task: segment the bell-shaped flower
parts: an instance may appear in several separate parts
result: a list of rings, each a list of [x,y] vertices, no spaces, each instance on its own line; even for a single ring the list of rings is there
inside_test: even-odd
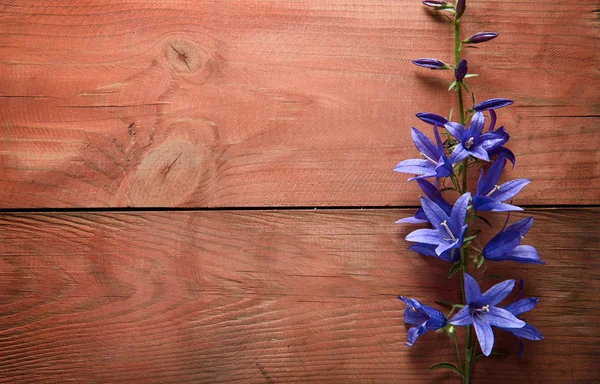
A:
[[[484,177],[484,170],[482,169],[478,183],[476,193],[473,198],[473,206],[478,211],[492,211],[497,212],[518,211],[522,211],[522,208],[510,204],[502,203],[505,201],[511,199],[519,193],[531,181],[527,179],[517,179],[498,185],[501,174],[506,163],[506,157],[502,156],[491,165]]]
[[[445,201],[442,195],[438,189],[432,184],[428,181],[424,179],[418,179],[417,182],[420,187],[427,197],[441,208],[448,215],[450,215],[452,207],[450,204]],[[428,223],[429,221],[423,209],[424,208],[419,208],[415,215],[413,217],[409,217],[398,220],[396,223],[411,224],[417,224]]]
[[[486,260],[497,261],[513,261],[528,264],[546,264],[540,260],[540,256],[536,248],[528,245],[520,245],[521,240],[528,232],[533,224],[533,218],[529,217],[518,221],[514,223],[500,232],[489,241],[483,249],[482,253]]]
[[[497,120],[497,116],[495,110],[491,109],[489,111],[491,119],[490,120],[490,126],[488,132],[493,133],[502,138],[502,140],[495,144],[490,148],[488,150],[488,154],[490,158],[491,158],[497,155],[506,157],[512,163],[514,168],[516,161],[514,153],[503,145],[509,142],[510,136],[504,127],[502,126],[495,130],[495,125]]]
[[[423,304],[414,298],[409,299],[399,295],[398,299],[402,300],[407,306],[404,313],[404,320],[406,324],[415,325],[408,330],[407,344],[408,346],[412,346],[416,341],[419,336],[427,333],[427,331],[434,331],[444,327],[446,325],[447,321],[443,313],[433,308]]]
[[[465,220],[470,197],[470,193],[465,193],[458,198],[449,215],[428,197],[421,197],[421,205],[428,220],[432,225],[434,229],[418,229],[410,233],[406,237],[407,241],[423,244],[435,245],[435,253],[439,256],[445,252],[452,249],[457,249],[462,246],[467,227]]]
[[[445,124],[445,127],[451,135],[459,141],[455,147],[453,153],[451,154],[450,161],[453,164],[460,162],[470,155],[476,158],[486,161],[490,161],[488,151],[494,148],[505,139],[501,136],[492,132],[482,133],[485,121],[484,115],[480,112],[476,112],[473,116],[468,129],[456,122],[449,122]]]
[[[527,324],[516,317],[509,311],[503,308],[496,306],[501,302],[509,295],[515,284],[515,280],[507,280],[495,285],[482,294],[479,286],[474,278],[465,273],[464,278],[466,301],[466,305],[450,320],[450,324],[457,326],[465,326],[473,324],[482,351],[485,356],[490,356],[494,342],[494,335],[491,327],[493,326],[505,329],[522,328]]]
[[[543,340],[544,338],[537,328],[530,324],[526,324],[523,328],[505,328],[499,327],[499,328],[515,335],[519,339],[520,345],[519,353],[518,354],[519,358],[523,358],[524,348],[524,344],[522,339],[534,340],[535,341]],[[535,307],[539,301],[539,298],[535,297],[525,298],[521,298],[523,289],[523,279],[520,283],[521,292],[515,301],[509,305],[502,307],[504,309],[508,311],[516,317],[517,317],[523,313],[529,311]]]
[[[453,170],[452,165],[449,160],[444,151],[441,139],[436,125],[434,132],[436,140],[435,144],[423,133],[416,128],[412,128],[412,138],[415,145],[423,159],[410,159],[400,162],[393,170],[397,172],[419,175],[409,179],[409,181],[417,179],[432,177],[447,177],[453,174]]]

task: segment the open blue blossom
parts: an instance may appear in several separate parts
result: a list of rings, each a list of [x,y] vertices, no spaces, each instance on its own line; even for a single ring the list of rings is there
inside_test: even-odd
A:
[[[505,328],[499,327],[499,328],[515,335],[519,339],[520,345],[519,353],[518,354],[519,358],[523,358],[524,346],[522,339],[534,340],[536,341],[544,339],[543,335],[531,324],[527,324],[521,328]],[[529,311],[535,307],[539,301],[539,298],[535,297],[526,298],[522,299],[523,285],[523,280],[520,280],[520,293],[516,300],[508,306],[504,306],[503,309],[507,310],[516,317],[517,317],[523,313]]]
[[[428,220],[434,228],[432,229],[418,229],[410,233],[406,237],[407,241],[436,246],[434,251],[439,257],[446,251],[462,247],[467,226],[465,222],[468,204],[470,199],[470,193],[465,193],[458,198],[449,215],[433,201],[426,197],[421,197],[421,204]]]
[[[442,195],[436,187],[428,181],[424,179],[418,179],[417,182],[427,197],[441,208],[449,216],[452,208],[450,204],[445,201]],[[424,208],[419,208],[414,217],[409,217],[398,220],[396,223],[419,224],[425,223],[429,222],[429,221],[423,209]]]
[[[446,325],[447,321],[443,313],[429,306],[422,304],[414,298],[408,299],[400,295],[398,299],[402,300],[407,306],[404,313],[404,320],[406,324],[415,325],[408,330],[407,345],[412,346],[416,341],[419,336],[427,333],[427,331],[433,331],[442,328]]]
[[[509,181],[500,185],[497,184],[499,180],[504,167],[506,163],[506,158],[503,155],[494,162],[485,175],[482,169],[478,183],[476,193],[473,199],[473,206],[478,211],[492,211],[496,212],[519,211],[524,210],[518,206],[502,203],[505,201],[511,199],[519,193],[531,181],[527,179],[517,179]]]
[[[396,172],[420,175],[416,177],[410,178],[409,181],[417,179],[432,177],[447,177],[453,174],[453,170],[452,165],[449,160],[444,151],[441,139],[436,125],[434,132],[436,140],[436,145],[423,133],[416,128],[412,128],[412,138],[415,145],[423,159],[410,159],[400,162],[394,169]]]
[[[530,229],[533,223],[533,218],[530,217],[516,222],[504,229],[490,240],[483,249],[482,253],[486,260],[499,261],[513,261],[528,264],[546,264],[540,260],[540,256],[536,248],[528,245],[520,245],[520,242]]]
[[[492,132],[482,133],[485,121],[484,115],[480,112],[476,112],[473,116],[468,129],[456,122],[449,122],[444,125],[449,133],[459,141],[455,147],[449,161],[454,164],[463,160],[470,155],[476,158],[486,161],[490,161],[488,151],[494,148],[504,140],[504,137]]]
[[[473,277],[465,273],[464,277],[466,301],[467,304],[451,319],[450,324],[458,326],[465,326],[473,324],[482,351],[485,356],[489,356],[492,350],[494,342],[494,335],[491,327],[494,326],[504,329],[523,328],[526,323],[516,317],[510,311],[496,306],[509,295],[515,284],[515,280],[507,280],[495,285],[482,294],[479,286]]]

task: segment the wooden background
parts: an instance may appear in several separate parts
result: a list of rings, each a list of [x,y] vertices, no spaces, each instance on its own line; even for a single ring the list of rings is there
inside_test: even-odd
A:
[[[425,371],[433,363],[454,359],[449,342],[441,335],[429,334],[409,349],[398,294],[417,297],[429,303],[436,299],[458,300],[458,281],[446,279],[448,265],[407,251],[404,236],[413,228],[393,221],[414,213],[419,191],[391,169],[400,161],[415,155],[409,128],[420,123],[413,115],[422,110],[446,115],[453,104],[446,73],[423,70],[409,63],[415,57],[436,57],[450,61],[452,43],[449,23],[425,10],[417,0],[259,0],[63,1],[3,0],[0,11],[0,383],[323,383],[406,383],[459,382],[451,373]],[[463,24],[464,36],[487,29],[501,33],[499,39],[465,52],[470,71],[481,75],[469,83],[480,99],[508,96],[517,102],[499,113],[512,136],[509,146],[518,156],[517,168],[506,172],[505,178],[527,177],[533,181],[516,199],[537,221],[526,241],[538,248],[547,266],[490,264],[489,272],[526,280],[526,294],[541,297],[540,305],[526,316],[547,338],[541,342],[527,342],[525,359],[516,359],[517,340],[498,331],[498,347],[512,355],[476,361],[474,382],[600,383],[600,309],[597,296],[600,285],[600,56],[599,1],[593,0],[542,2],[469,0]],[[502,214],[489,217],[501,223]]]

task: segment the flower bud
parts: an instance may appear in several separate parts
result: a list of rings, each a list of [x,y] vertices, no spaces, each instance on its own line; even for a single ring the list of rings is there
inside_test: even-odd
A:
[[[466,7],[466,0],[457,0],[455,8],[456,14],[456,19],[458,19],[462,16],[465,11]]]
[[[441,116],[431,113],[427,113],[421,112],[416,114],[416,118],[417,117],[424,122],[431,125],[443,127],[448,121],[447,119]]]
[[[445,1],[441,0],[425,0],[421,2],[426,6],[436,9],[441,9],[446,8],[447,4]]]
[[[464,78],[466,75],[468,70],[467,61],[463,58],[456,69],[455,74],[456,80],[457,82],[461,82]]]
[[[498,36],[498,33],[492,32],[481,32],[477,33],[471,37],[463,41],[464,43],[469,44],[474,44],[486,42],[495,38]]]
[[[495,99],[490,99],[477,104],[472,108],[477,112],[481,112],[486,110],[497,109],[505,107],[513,104],[513,101],[508,99],[502,98],[493,98]]]
[[[415,60],[412,61],[415,65],[423,67],[438,70],[447,69],[451,68],[449,67],[451,66],[437,59],[427,58],[423,58]]]

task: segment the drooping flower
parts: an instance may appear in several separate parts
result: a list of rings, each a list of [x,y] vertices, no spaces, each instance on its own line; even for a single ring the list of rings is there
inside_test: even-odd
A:
[[[463,41],[463,43],[468,44],[476,44],[486,42],[491,40],[497,37],[499,33],[491,32],[480,32]]]
[[[409,181],[417,179],[432,177],[447,177],[453,174],[452,164],[450,162],[444,151],[441,139],[437,127],[434,127],[434,132],[436,139],[436,145],[423,133],[416,128],[412,128],[412,138],[415,145],[424,159],[410,159],[400,162],[394,169],[396,172],[420,175],[416,177],[410,178]]]
[[[470,193],[465,193],[458,198],[449,215],[435,203],[427,197],[421,197],[421,204],[429,222],[433,225],[433,229],[418,229],[410,233],[406,237],[407,241],[424,244],[435,245],[435,253],[439,256],[448,250],[460,248],[463,243],[467,225],[465,222],[468,204],[470,199]]]
[[[506,163],[506,158],[502,156],[495,161],[484,176],[484,171],[482,168],[478,184],[476,193],[473,199],[473,206],[478,211],[491,211],[495,212],[522,211],[523,209],[517,206],[503,203],[505,201],[511,199],[519,193],[531,181],[527,179],[517,179],[509,181],[500,185],[497,184],[500,178],[503,169]]]
[[[412,61],[415,65],[431,69],[438,70],[449,69],[450,65],[443,62],[437,59],[431,58],[420,58],[422,59],[417,59]]]
[[[523,358],[524,348],[524,344],[522,339],[534,340],[535,341],[543,340],[544,338],[537,328],[530,324],[526,324],[523,328],[504,328],[500,327],[500,329],[504,330],[513,334],[519,339],[520,345],[519,353],[518,354],[519,358]],[[513,303],[502,308],[506,310],[517,317],[523,313],[529,311],[535,307],[539,301],[539,298],[533,297],[522,299],[523,285],[523,281],[521,278],[520,283],[520,293]]]
[[[516,222],[501,231],[489,241],[483,249],[482,253],[486,260],[499,261],[513,261],[528,264],[546,264],[540,260],[540,256],[536,248],[528,245],[520,245],[521,240],[529,231],[533,223],[533,218],[529,217]]]
[[[527,324],[516,317],[509,311],[496,306],[509,295],[515,284],[515,280],[506,280],[495,285],[482,294],[479,286],[473,277],[465,273],[464,277],[466,301],[466,305],[450,320],[450,324],[458,326],[465,326],[473,324],[482,351],[485,356],[489,356],[492,350],[494,342],[494,335],[491,327],[493,326],[505,329],[522,328]]]
[[[417,179],[416,181],[422,190],[429,199],[436,204],[449,216],[452,208],[450,204],[445,201],[442,195],[436,187],[428,181],[424,179]],[[396,223],[414,224],[420,224],[429,222],[427,217],[424,212],[423,208],[419,208],[414,217],[409,217],[398,220]]]
[[[409,299],[399,295],[398,299],[402,300],[407,306],[404,313],[404,320],[406,324],[415,325],[408,330],[407,345],[412,346],[416,341],[418,337],[430,331],[438,330],[446,325],[447,321],[443,313],[433,308],[423,304],[414,298]]]
[[[499,134],[487,132],[482,134],[485,119],[483,113],[477,111],[473,116],[468,129],[456,122],[449,122],[445,124],[445,127],[451,135],[459,141],[455,147],[449,161],[454,164],[463,160],[470,155],[476,158],[486,161],[490,161],[488,151],[494,148],[505,139]]]
[[[499,109],[513,104],[513,101],[508,99],[502,98],[493,98],[474,105],[473,109],[477,112],[481,112],[487,110]]]
[[[491,158],[497,155],[506,157],[512,163],[514,168],[516,161],[514,153],[509,149],[503,146],[510,140],[510,136],[504,127],[502,126],[495,130],[494,130],[497,119],[497,115],[494,109],[489,109],[490,117],[490,126],[488,132],[493,133],[502,138],[502,140],[495,144],[488,150],[488,154],[490,158]]]
[[[462,59],[456,69],[455,73],[455,77],[457,82],[461,82],[464,78],[466,75],[468,71],[468,64],[466,60]]]

